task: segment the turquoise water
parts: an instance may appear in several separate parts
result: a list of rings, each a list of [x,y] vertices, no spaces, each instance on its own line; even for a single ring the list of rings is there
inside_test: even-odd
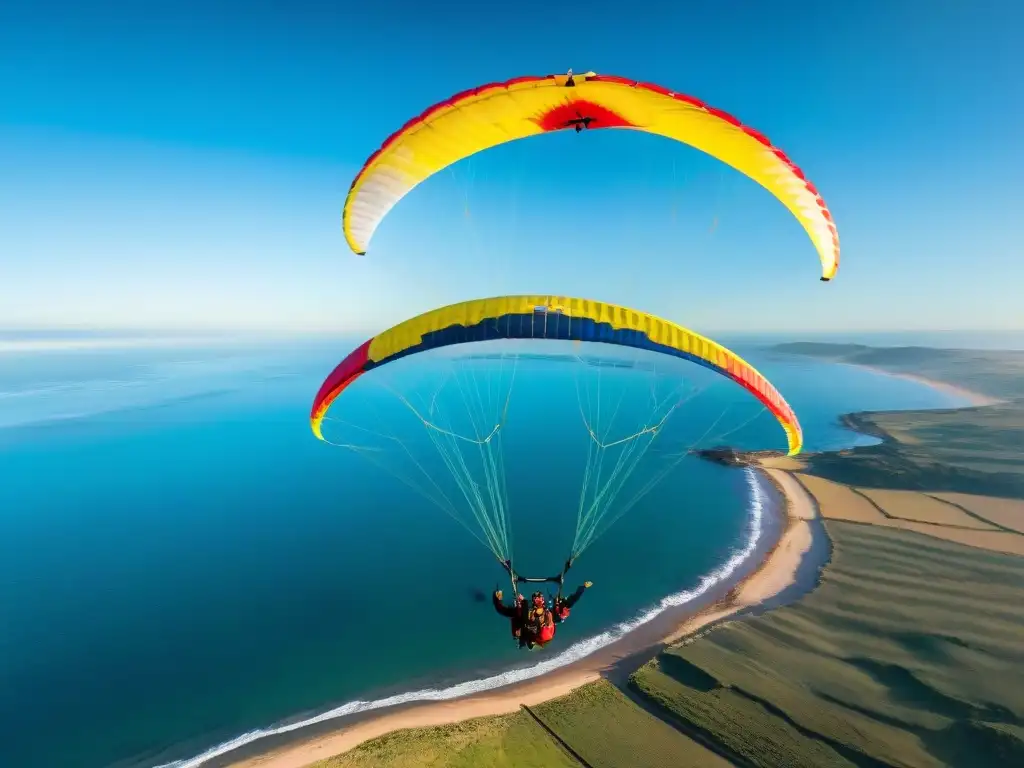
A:
[[[323,377],[351,345],[344,341],[182,346],[171,341],[159,346],[81,350],[0,351],[0,615],[0,764],[26,766],[147,765],[187,757],[246,731],[350,701],[473,679],[538,661],[517,651],[484,596],[505,579],[488,552],[443,513],[356,453],[315,442],[306,425],[310,400]],[[689,370],[699,394],[674,414],[635,477],[638,484],[669,462],[673,471],[585,553],[569,576],[597,584],[558,633],[564,647],[629,619],[667,594],[693,587],[741,546],[747,530],[751,489],[742,473],[678,456],[689,444],[747,424],[722,440],[743,447],[782,447],[782,433],[748,396]],[[523,572],[555,570],[572,537],[586,434],[581,431],[575,388],[580,365],[535,361],[524,365],[513,389],[505,446],[517,560]],[[852,410],[949,406],[956,401],[918,385],[861,371],[741,349],[784,393],[800,415],[810,451],[863,441],[836,425],[837,415]],[[371,399],[381,401],[370,425],[398,432],[419,448],[429,444],[408,411],[368,385],[348,401],[365,420]],[[605,395],[645,375],[627,370],[604,372]],[[623,422],[644,422],[627,404]],[[680,375],[663,368],[659,382]]]

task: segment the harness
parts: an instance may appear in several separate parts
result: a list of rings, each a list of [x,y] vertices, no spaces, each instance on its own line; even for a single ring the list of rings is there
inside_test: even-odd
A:
[[[559,605],[562,601],[562,592],[566,574],[573,564],[573,558],[569,557],[566,561],[560,573],[556,576],[542,577],[524,577],[516,573],[511,559],[504,561],[499,561],[509,575],[514,596],[518,597],[518,585],[526,583],[553,583],[558,585],[558,590],[553,602],[553,608],[557,610]],[[524,604],[520,606],[520,619],[523,635],[532,638],[539,636],[544,618],[544,613],[537,615],[532,600],[524,600]],[[561,621],[568,617],[568,609],[563,605],[559,614]],[[544,612],[548,610],[545,603]],[[555,610],[552,610],[554,620]]]
[[[525,631],[532,635],[538,635],[542,626],[546,609],[542,609],[541,613],[538,614],[537,609],[530,604],[530,609],[523,623]]]

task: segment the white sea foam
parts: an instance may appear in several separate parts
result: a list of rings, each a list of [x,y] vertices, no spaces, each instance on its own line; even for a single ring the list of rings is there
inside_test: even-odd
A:
[[[371,701],[353,701],[304,720],[275,727],[250,731],[218,745],[194,757],[160,765],[155,768],[196,768],[217,757],[263,738],[288,733],[322,722],[350,715],[413,702],[445,701],[506,686],[535,678],[582,659],[611,644],[654,619],[668,609],[686,604],[702,596],[716,585],[730,577],[756,550],[763,533],[763,514],[767,499],[760,476],[749,466],[745,471],[750,494],[750,516],[745,544],[734,551],[729,559],[717,569],[704,576],[695,588],[666,596],[654,606],[598,635],[579,641],[562,652],[531,667],[511,670],[485,678],[463,682],[443,689],[426,689],[402,693]]]

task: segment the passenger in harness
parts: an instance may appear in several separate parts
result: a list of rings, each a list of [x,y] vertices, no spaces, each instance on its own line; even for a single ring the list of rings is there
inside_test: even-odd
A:
[[[544,595],[538,591],[532,595],[526,619],[524,623],[524,634],[527,648],[531,650],[536,646],[544,646],[553,639],[555,630],[552,612],[548,608]]]
[[[553,604],[553,613],[555,623],[560,623],[564,621],[569,617],[571,609],[578,601],[587,589],[592,586],[592,582],[586,581],[582,586],[578,587],[576,591],[566,599],[559,593],[555,598]]]

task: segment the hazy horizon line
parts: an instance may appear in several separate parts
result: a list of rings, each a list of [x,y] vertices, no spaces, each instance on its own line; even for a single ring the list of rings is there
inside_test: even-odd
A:
[[[186,336],[263,335],[286,336],[324,336],[355,335],[380,333],[385,329],[356,328],[352,329],[330,328],[268,328],[255,326],[245,327],[174,327],[90,326],[5,326],[0,323],[0,338],[11,337],[18,335],[39,336],[46,334],[70,336],[164,336],[173,335]],[[1024,328],[857,328],[824,330],[806,329],[715,329],[702,327],[701,332],[710,334],[760,336],[797,335],[821,336],[866,334],[875,335],[898,334],[1024,334]]]
[[[335,330],[315,331],[232,329],[185,330],[181,329],[0,329],[0,355],[158,348],[184,348],[210,345],[219,346],[233,344],[270,344],[274,342],[309,343],[338,341],[347,344],[355,344],[374,335],[368,332]],[[1024,331],[979,329],[971,331],[736,331],[708,334],[729,346],[738,347],[744,344],[769,346],[797,342],[847,344],[881,348],[912,347],[942,349],[1024,350]]]

